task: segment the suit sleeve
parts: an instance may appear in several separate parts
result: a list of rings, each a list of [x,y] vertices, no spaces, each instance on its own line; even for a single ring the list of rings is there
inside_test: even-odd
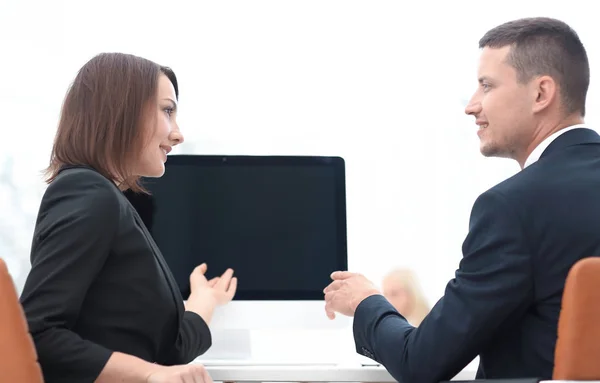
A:
[[[20,298],[36,348],[39,361],[47,381],[60,378],[64,381],[94,381],[104,367],[112,352],[104,347],[81,338],[74,330],[79,312],[88,290],[100,272],[110,252],[111,244],[119,222],[119,201],[113,185],[99,175],[88,173],[71,173],[59,178],[50,184],[42,200],[36,226],[31,252],[32,267]]]
[[[209,328],[205,321],[195,312],[185,311],[181,322],[179,331],[176,342],[165,363],[167,365],[185,364],[189,363],[199,356],[205,353],[210,347],[212,343],[211,333]]]
[[[463,244],[463,257],[454,278],[448,284],[444,294],[418,328],[412,327],[381,295],[368,297],[357,307],[353,328],[357,351],[381,363],[396,380],[405,383],[432,383],[451,379],[476,357],[504,323],[524,312],[533,300],[532,270],[529,251],[520,221],[513,209],[498,192],[488,191],[480,196],[475,203],[471,215],[469,233]]]

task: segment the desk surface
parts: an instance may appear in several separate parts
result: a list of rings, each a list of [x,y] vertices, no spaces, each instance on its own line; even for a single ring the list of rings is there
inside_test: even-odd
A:
[[[391,383],[396,381],[383,366],[362,366],[358,364],[333,364],[327,365],[323,364],[271,365],[261,364],[235,365],[215,365],[207,364],[206,368],[214,381],[223,382],[340,382]],[[475,378],[475,371],[464,370],[452,380],[470,380]]]
[[[330,365],[250,365],[244,366],[236,365],[232,366],[218,365],[206,365],[207,370],[214,381],[229,382],[366,382],[379,382],[383,383],[395,381],[384,367],[354,365],[354,366],[335,365]]]
[[[314,365],[305,364],[289,365],[212,365],[208,364],[206,367],[213,381],[222,382],[309,382],[313,383],[320,382],[339,382],[388,383],[396,382],[384,367],[372,366],[324,364]],[[451,380],[473,380],[475,376],[475,371],[464,370]],[[573,382],[571,381],[543,381],[539,383],[550,382]],[[600,381],[593,381],[599,383]]]

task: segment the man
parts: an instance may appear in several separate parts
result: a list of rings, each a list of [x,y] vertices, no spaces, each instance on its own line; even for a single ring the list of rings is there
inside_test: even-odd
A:
[[[527,18],[506,23],[487,32],[480,41],[479,85],[466,109],[466,113],[475,117],[482,155],[512,158],[521,165],[520,172],[480,195],[472,208],[468,235],[463,244],[463,257],[454,278],[448,283],[445,293],[417,329],[411,326],[392,306],[369,281],[359,274],[341,271],[332,274],[333,282],[325,289],[326,311],[330,319],[337,312],[354,317],[354,337],[358,352],[377,361],[386,367],[393,377],[403,383],[430,383],[451,379],[479,354],[480,360],[477,378],[551,378],[558,320],[565,279],[572,265],[581,258],[600,255],[600,135],[584,126],[585,103],[589,80],[589,66],[586,52],[576,33],[562,21],[546,18]]]

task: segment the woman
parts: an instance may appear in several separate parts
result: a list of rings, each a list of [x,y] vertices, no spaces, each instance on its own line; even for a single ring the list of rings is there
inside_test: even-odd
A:
[[[160,177],[165,172],[164,163],[173,146],[184,141],[177,124],[178,85],[174,72],[143,58],[124,54],[113,53],[97,55],[82,67],[66,95],[47,173],[49,185],[43,197],[36,223],[31,253],[32,267],[21,295],[21,299],[46,382],[211,382],[203,366],[186,364],[207,350],[212,343],[208,326],[215,306],[228,303],[233,297],[237,284],[232,270],[227,270],[220,278],[209,281],[204,277],[206,265],[198,266],[190,276],[191,294],[185,306],[177,285],[160,252],[140,218],[122,192],[127,189],[144,192],[138,181],[141,176]]]
[[[399,313],[404,316],[409,323],[416,327],[418,327],[430,311],[430,307],[422,291],[415,273],[411,269],[402,268],[394,270],[385,276],[383,283],[383,294]]]

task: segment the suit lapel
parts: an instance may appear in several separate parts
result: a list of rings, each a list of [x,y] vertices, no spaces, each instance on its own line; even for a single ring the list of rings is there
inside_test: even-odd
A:
[[[181,295],[179,287],[174,278],[163,256],[137,211],[123,193],[123,198],[127,205],[129,205],[134,215],[134,218],[137,224],[142,230],[148,242],[151,246],[153,255],[160,266],[171,290],[177,309],[177,313],[178,321],[180,321],[183,314],[183,298]],[[96,171],[94,168],[84,165],[65,165],[61,167],[60,171],[72,168],[87,168]],[[113,181],[110,182],[121,192]]]
[[[151,246],[153,255],[158,262],[161,268],[169,286],[174,300],[176,304],[178,321],[180,321],[183,314],[183,298],[181,295],[179,287],[172,274],[165,260],[143,221],[133,206],[130,206],[137,224],[142,230],[148,242]],[[130,202],[125,198],[128,203]]]

